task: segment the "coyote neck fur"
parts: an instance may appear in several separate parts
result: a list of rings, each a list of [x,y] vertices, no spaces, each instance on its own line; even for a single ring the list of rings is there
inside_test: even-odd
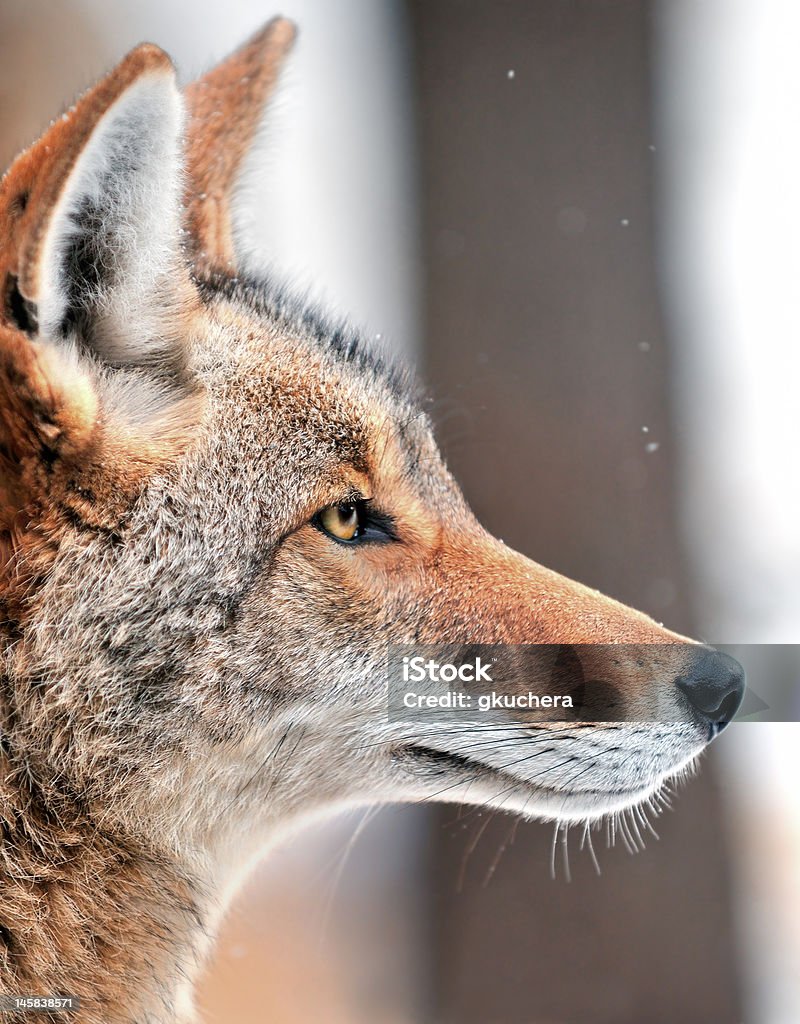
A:
[[[216,912],[206,864],[180,858],[175,851],[146,842],[110,818],[105,807],[90,807],[79,794],[70,793],[63,779],[37,775],[28,759],[18,761],[6,742],[0,758],[2,786],[2,867],[0,871],[0,994],[83,996],[86,1012],[77,1019],[116,1024],[191,1020],[188,988],[205,954]],[[4,1018],[14,1024],[28,1018],[12,1013]]]

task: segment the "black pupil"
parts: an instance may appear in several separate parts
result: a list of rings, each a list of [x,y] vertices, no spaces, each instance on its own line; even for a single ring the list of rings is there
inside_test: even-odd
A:
[[[351,505],[343,505],[338,508],[339,513],[345,525],[349,526],[353,525],[353,520],[357,518],[357,510],[355,505],[349,504]]]

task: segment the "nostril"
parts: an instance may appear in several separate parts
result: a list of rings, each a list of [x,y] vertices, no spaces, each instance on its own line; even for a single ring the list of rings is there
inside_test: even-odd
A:
[[[742,701],[744,685],[742,685],[742,690],[731,691],[723,700],[718,709],[714,717],[719,731],[726,727],[733,719]]]
[[[721,652],[706,649],[698,655],[686,674],[676,680],[677,686],[686,696],[691,706],[709,725],[712,738],[729,724],[741,704],[745,688],[745,678],[742,666],[733,658]]]

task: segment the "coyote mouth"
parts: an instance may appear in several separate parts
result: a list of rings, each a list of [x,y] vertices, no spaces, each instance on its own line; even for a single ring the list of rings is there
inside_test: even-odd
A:
[[[488,772],[492,774],[506,774],[502,770],[494,769],[489,766],[465,756],[455,753],[448,753],[434,748],[421,745],[413,745],[403,749],[403,754],[411,757],[420,762],[427,762],[432,766],[445,770],[461,769],[476,772]],[[510,779],[515,777],[511,775],[506,776]]]
[[[522,796],[524,803],[522,813],[536,813],[534,803],[537,798],[544,801],[544,817],[548,819],[594,818],[647,801],[667,779],[686,770],[686,765],[676,765],[674,772],[667,772],[665,777],[627,787],[571,789],[559,787],[515,774],[504,768],[498,768],[457,753],[451,753],[434,748],[416,744],[403,748],[400,757],[412,760],[417,769],[430,769],[430,776],[450,779],[431,798],[445,797],[447,793],[460,787],[489,782],[502,785],[495,798],[485,801],[490,805],[504,796],[513,801]]]
[[[414,745],[404,748],[403,754],[414,759],[417,765],[430,768],[439,773],[457,773],[462,776],[468,772],[469,777],[461,777],[452,786],[483,780],[496,780],[506,783],[506,792],[510,792],[512,788],[529,792],[537,792],[563,796],[570,796],[568,792],[555,787],[528,780],[503,768],[499,768],[457,753],[452,753],[421,745]]]

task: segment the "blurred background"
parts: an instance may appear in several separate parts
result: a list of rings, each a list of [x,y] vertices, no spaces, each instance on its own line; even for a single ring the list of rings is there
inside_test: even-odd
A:
[[[800,375],[800,277],[799,7],[794,0],[286,0],[280,10],[253,0],[4,0],[0,7],[0,154],[5,165],[77,93],[143,38],[163,45],[189,80],[278,12],[298,21],[300,41],[244,178],[251,263],[309,288],[417,366],[430,391],[440,444],[475,510],[490,530],[535,559],[650,613],[678,631],[760,652],[759,673],[770,676],[771,645],[798,642],[800,571],[797,380]],[[199,995],[208,1024],[738,1024],[796,1024],[800,1017],[800,808],[794,791],[800,762],[797,725],[742,722],[725,732],[641,853],[601,849],[599,878],[577,840],[550,878],[551,827],[454,807],[386,808],[316,826],[265,860],[230,914]],[[781,678],[798,679],[791,648],[782,648]]]

